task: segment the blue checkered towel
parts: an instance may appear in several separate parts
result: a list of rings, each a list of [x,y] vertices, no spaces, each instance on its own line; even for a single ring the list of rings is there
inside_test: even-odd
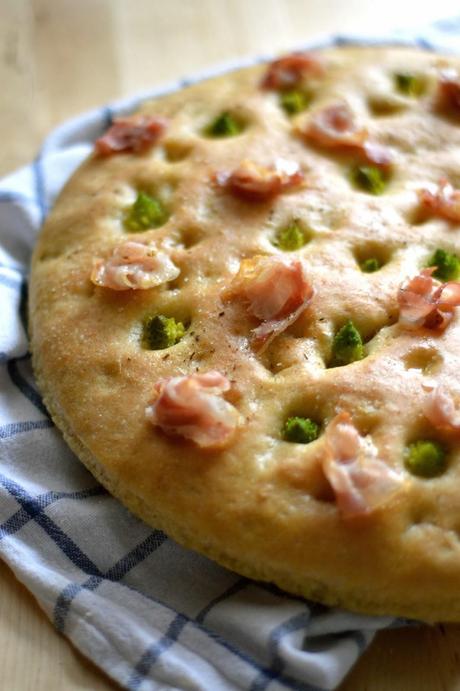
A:
[[[141,100],[155,92],[90,113],[63,125],[49,137],[35,162],[0,181],[0,374],[1,382],[0,431],[0,555],[36,598],[57,629],[69,637],[79,650],[127,689],[234,690],[256,691],[289,689],[316,690],[335,689],[372,639],[375,631],[394,623],[393,619],[359,616],[289,596],[268,585],[247,580],[182,547],[134,517],[100,487],[69,450],[47,414],[32,377],[26,333],[25,314],[28,263],[37,230],[66,178],[91,150],[91,142],[107,127],[113,115],[129,111]],[[457,47],[460,18],[440,23],[419,35],[415,43],[424,47]],[[404,41],[411,38],[401,31],[396,38]],[[351,40],[337,37],[331,41],[341,43]],[[191,81],[161,90],[166,92]]]

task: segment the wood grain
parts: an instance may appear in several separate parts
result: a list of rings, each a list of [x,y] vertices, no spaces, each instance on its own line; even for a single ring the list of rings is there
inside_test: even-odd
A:
[[[359,0],[166,0],[0,0],[0,83],[3,89],[0,104],[0,127],[3,153],[0,163],[1,175],[33,158],[44,135],[58,123],[87,109],[235,57],[285,50],[312,37],[331,32],[373,32],[397,26],[409,26],[458,13],[458,0],[406,2],[395,0],[376,3]],[[55,632],[31,596],[4,565],[0,563],[0,688],[10,691],[104,690],[117,688]],[[382,632],[345,681],[339,691],[460,691],[460,626],[423,627]]]

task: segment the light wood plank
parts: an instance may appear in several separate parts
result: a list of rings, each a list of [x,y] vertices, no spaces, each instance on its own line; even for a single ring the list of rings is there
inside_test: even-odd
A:
[[[3,0],[0,6],[0,85],[2,85],[2,95],[0,101],[0,131],[3,135],[2,140],[2,155],[0,159],[0,175],[9,171],[15,167],[26,163],[32,156],[40,138],[40,132],[34,114],[35,106],[34,102],[35,80],[32,49],[32,20],[29,2],[25,0]]]
[[[55,631],[33,598],[21,583],[20,584],[4,563],[0,561],[0,662],[1,666],[0,687],[3,691],[79,691],[87,690],[108,691],[119,687],[113,683],[70,645],[66,639]]]
[[[33,51],[35,62],[37,98],[44,122],[42,129],[47,131],[60,122],[83,111],[114,99],[119,92],[118,67],[118,55],[113,20],[114,3],[109,0],[32,0],[33,16]]]
[[[381,632],[373,644],[351,672],[338,691],[458,691],[460,687],[460,627],[451,625],[447,626],[424,626]]]

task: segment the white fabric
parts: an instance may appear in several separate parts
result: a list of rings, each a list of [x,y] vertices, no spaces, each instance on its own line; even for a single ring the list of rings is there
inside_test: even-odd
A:
[[[67,177],[91,150],[91,142],[107,127],[112,114],[130,111],[145,95],[98,110],[64,124],[47,139],[36,162],[0,180],[0,555],[36,598],[58,630],[63,632],[84,653],[126,689],[148,691],[174,689],[253,691],[287,689],[319,690],[336,688],[378,629],[394,624],[392,619],[360,616],[332,609],[283,594],[274,587],[244,579],[179,546],[133,517],[95,482],[69,450],[47,415],[31,373],[24,319],[28,262],[38,227]],[[424,30],[415,39],[402,31],[392,37],[428,47],[457,48],[460,18]],[[362,42],[362,38],[334,38],[321,43]],[[174,89],[193,80],[186,80],[154,94]]]

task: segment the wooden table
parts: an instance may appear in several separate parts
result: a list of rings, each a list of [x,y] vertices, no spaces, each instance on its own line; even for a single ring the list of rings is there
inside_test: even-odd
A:
[[[308,38],[329,32],[362,31],[370,32],[395,26],[408,26],[455,14],[459,9],[458,0],[420,0],[416,2],[351,0],[123,0],[0,0],[0,81],[1,87],[0,124],[3,157],[0,161],[0,175],[31,159],[45,134],[64,119],[89,108],[233,57],[286,49]],[[5,691],[111,689],[116,687],[57,634],[29,594],[4,565],[0,564],[0,688]],[[340,691],[460,691],[460,626],[437,627],[381,633],[342,686]]]

